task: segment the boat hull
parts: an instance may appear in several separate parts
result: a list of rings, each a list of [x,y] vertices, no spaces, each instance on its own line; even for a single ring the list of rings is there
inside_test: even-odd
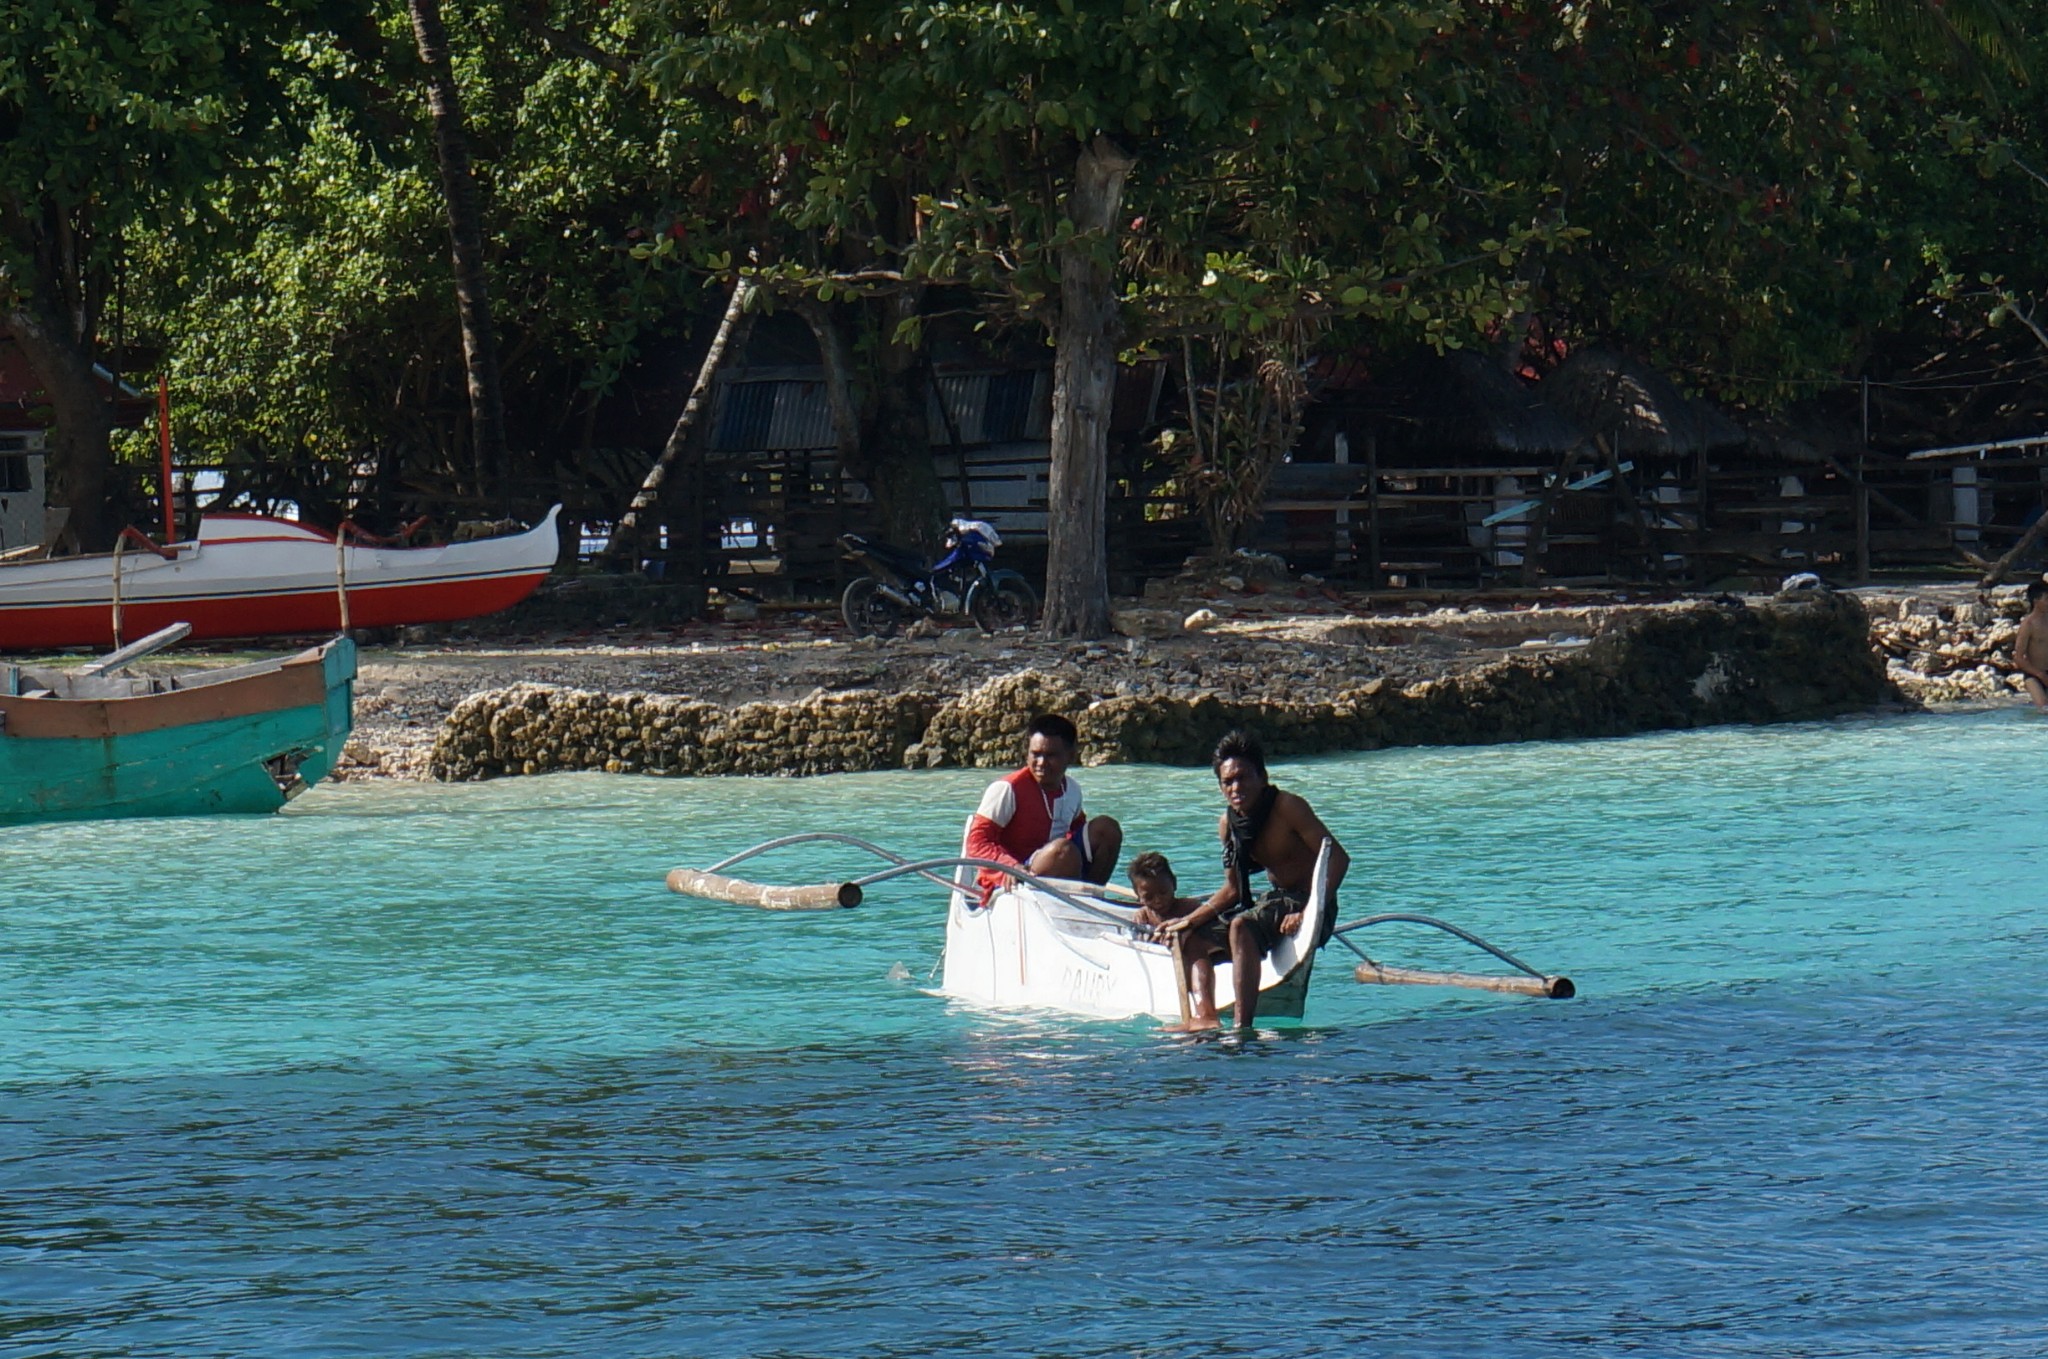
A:
[[[949,910],[941,992],[949,997],[989,1007],[1050,1009],[1089,1017],[1117,1019],[1145,1016],[1176,1022],[1181,1015],[1176,973],[1169,949],[1025,885],[1000,892],[984,907],[955,892]],[[1313,964],[1313,948],[1289,938],[1281,942],[1262,970],[1258,1019],[1301,1018]],[[1235,982],[1232,963],[1216,964],[1216,990],[1220,1014],[1230,1015]],[[1103,911],[1127,919],[1132,912],[1107,901],[1098,904]],[[1318,918],[1306,921],[1301,934],[1314,940],[1321,923]]]
[[[341,639],[241,678],[163,693],[111,699],[0,698],[0,824],[72,819],[272,812],[330,771],[351,729],[355,651],[351,642]]]
[[[191,638],[209,640],[274,636],[309,636],[342,630],[338,594],[331,584],[314,591],[125,602],[123,606],[123,637],[139,637],[179,621],[192,624]],[[548,574],[545,569],[527,574],[472,581],[358,587],[349,589],[349,628],[377,628],[463,620],[501,611],[527,599]],[[112,647],[111,603],[14,608],[0,613],[0,649],[27,652],[72,647]]]
[[[27,652],[81,646],[104,648],[115,645],[115,582],[118,576],[120,631],[130,639],[179,621],[191,624],[193,639],[310,635],[342,631],[341,594],[345,583],[350,629],[464,620],[500,611],[527,599],[546,577],[558,556],[557,508],[536,528],[520,534],[429,548],[337,547],[331,537],[291,522],[251,517],[213,517],[202,523],[201,537],[160,554],[146,550],[0,565],[0,651]]]

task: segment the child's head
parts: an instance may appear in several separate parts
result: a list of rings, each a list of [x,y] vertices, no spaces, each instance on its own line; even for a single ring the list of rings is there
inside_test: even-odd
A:
[[[1156,910],[1171,906],[1176,899],[1177,879],[1166,857],[1158,852],[1147,852],[1137,856],[1131,863],[1128,872],[1131,883],[1140,905]]]
[[[2037,609],[2042,599],[2048,596],[2048,579],[2037,579],[2029,583],[2026,592],[2026,598],[2029,611]]]

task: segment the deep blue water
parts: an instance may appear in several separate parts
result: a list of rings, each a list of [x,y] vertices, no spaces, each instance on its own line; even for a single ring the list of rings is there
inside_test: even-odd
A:
[[[923,993],[941,939],[939,905],[907,886],[850,913],[785,915],[683,901],[662,890],[661,873],[787,830],[831,825],[917,852],[946,853],[987,774],[951,772],[779,781],[660,782],[576,775],[461,788],[325,786],[278,818],[24,828],[9,833],[0,865],[0,1355],[1290,1355],[1324,1349],[1405,1355],[2038,1355],[2047,1350],[2048,918],[2034,774],[2048,724],[2002,712],[1469,750],[1389,752],[1276,767],[1279,780],[1311,797],[1356,859],[1343,915],[1407,908],[1450,917],[1579,982],[1571,1003],[1357,986],[1328,954],[1305,1023],[1246,1042],[1168,1038],[1152,1026],[977,1013]],[[1167,848],[1191,888],[1212,880],[1215,794],[1203,770],[1086,770],[1091,807],[1123,817],[1132,848]],[[1457,947],[1397,926],[1366,942],[1388,962],[1470,966]],[[824,872],[816,858],[782,861],[793,880]]]

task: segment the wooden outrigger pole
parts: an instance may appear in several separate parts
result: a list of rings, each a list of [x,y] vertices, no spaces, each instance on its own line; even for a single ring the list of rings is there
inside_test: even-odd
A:
[[[779,886],[755,883],[711,872],[679,867],[667,874],[667,884],[672,891],[690,897],[775,910],[829,910],[857,907],[863,899],[863,888],[856,882]]]
[[[1562,976],[1507,976],[1401,968],[1368,961],[1359,963],[1354,974],[1360,983],[1393,985],[1404,984],[1448,986],[1557,999],[1566,999],[1575,996],[1575,987],[1570,978]]]
[[[1336,927],[1331,936],[1356,953],[1360,960],[1354,975],[1359,983],[1394,985],[1437,985],[1568,1000],[1576,995],[1576,987],[1569,977],[1542,973],[1511,954],[1468,931],[1437,918],[1419,914],[1398,912],[1379,914]],[[1407,923],[1428,926],[1456,936],[1507,964],[1520,975],[1495,975],[1394,967],[1375,961],[1346,936],[1350,932],[1385,923]]]

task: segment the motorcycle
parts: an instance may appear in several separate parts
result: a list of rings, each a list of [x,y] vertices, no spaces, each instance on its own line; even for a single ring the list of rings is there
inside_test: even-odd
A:
[[[906,621],[966,614],[985,634],[1036,623],[1040,600],[1030,584],[1016,571],[992,569],[993,553],[1002,540],[993,527],[978,520],[954,520],[945,540],[946,555],[928,566],[922,555],[855,532],[840,536],[847,556],[869,572],[851,581],[842,595],[842,617],[855,636],[892,636]]]

